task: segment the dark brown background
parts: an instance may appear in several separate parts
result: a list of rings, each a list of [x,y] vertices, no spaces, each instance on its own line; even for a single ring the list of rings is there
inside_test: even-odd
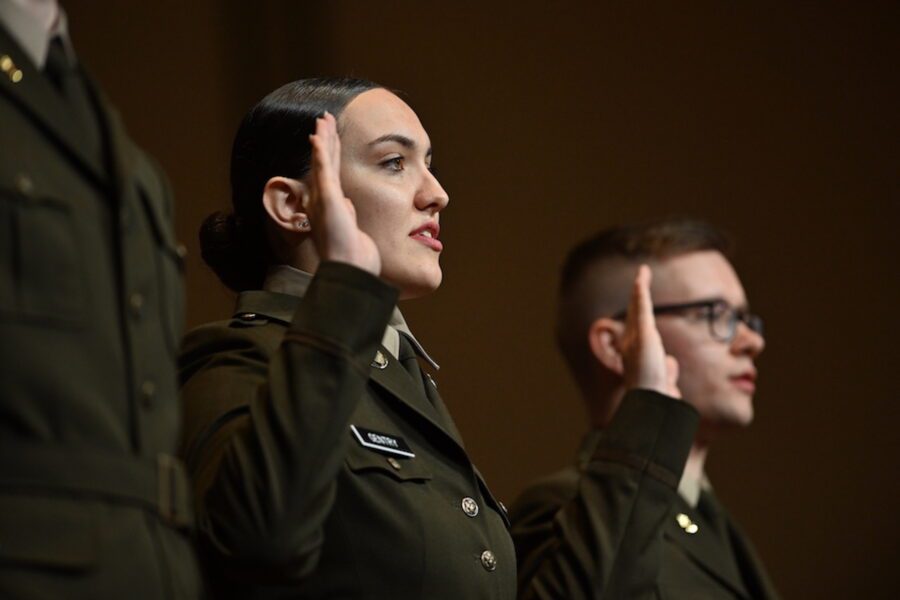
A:
[[[432,136],[441,177],[453,200],[443,219],[445,284],[437,294],[403,307],[413,328],[442,365],[438,380],[471,452],[501,497],[510,502],[528,481],[569,461],[584,428],[582,409],[552,344],[551,325],[557,269],[568,246],[599,228],[663,214],[688,214],[707,218],[732,232],[739,241],[738,268],[755,308],[767,318],[768,348],[762,359],[757,423],[714,448],[708,469],[720,494],[752,535],[784,595],[791,598],[889,598],[898,579],[897,359],[898,115],[899,5],[696,2],[633,8],[595,3],[261,2],[190,1],[65,2],[78,52],[124,114],[134,137],[165,165],[177,192],[178,233],[190,249],[187,273],[189,325],[228,316],[232,300],[200,261],[195,234],[203,216],[228,203],[227,164],[231,138],[242,115],[258,99],[285,81],[320,74],[355,74],[404,91]]]

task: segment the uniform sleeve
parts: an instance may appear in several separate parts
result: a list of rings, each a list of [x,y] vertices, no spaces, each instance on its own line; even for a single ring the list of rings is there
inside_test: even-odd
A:
[[[548,599],[652,598],[660,566],[665,521],[677,496],[677,487],[698,425],[698,414],[689,404],[646,390],[637,390],[628,393],[589,461],[571,476],[545,482],[526,491],[511,511],[519,568],[519,599]]]
[[[183,368],[187,460],[195,487],[201,542],[218,560],[226,562],[229,574],[239,578],[264,576],[272,581],[301,579],[316,567],[323,540],[322,529],[334,501],[337,475],[345,455],[349,419],[367,385],[369,367],[397,299],[397,291],[373,276],[347,265],[322,263],[279,346],[272,356],[234,329],[202,332],[186,341],[181,363]]]

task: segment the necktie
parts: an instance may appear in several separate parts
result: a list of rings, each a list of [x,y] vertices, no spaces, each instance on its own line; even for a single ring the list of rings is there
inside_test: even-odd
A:
[[[71,63],[65,49],[62,39],[57,35],[50,42],[44,73],[57,90],[69,109],[71,118],[75,125],[85,149],[96,156],[100,151],[100,143],[99,124],[89,96],[86,84],[77,66]]]
[[[400,332],[399,336],[400,342],[398,353],[398,361],[409,374],[417,390],[421,391],[422,399],[419,409],[424,411],[429,417],[461,445],[459,433],[453,421],[435,389],[424,381],[424,376],[418,361],[418,355],[414,346],[406,334]]]
[[[419,364],[416,351],[406,334],[399,332],[399,339],[400,341],[398,355],[398,361],[410,375],[416,388],[421,391],[423,395],[426,395],[423,379],[423,375]]]

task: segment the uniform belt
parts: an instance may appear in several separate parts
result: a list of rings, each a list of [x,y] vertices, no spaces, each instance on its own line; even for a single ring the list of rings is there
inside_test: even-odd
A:
[[[190,486],[184,466],[178,458],[161,452],[155,459],[32,442],[1,440],[0,445],[0,489],[37,490],[98,497],[115,502],[137,505],[158,515],[167,525],[177,528],[190,528],[193,523]]]

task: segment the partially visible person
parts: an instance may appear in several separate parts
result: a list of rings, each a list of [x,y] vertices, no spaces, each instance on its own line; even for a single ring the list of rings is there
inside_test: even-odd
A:
[[[55,0],[0,0],[0,341],[0,598],[196,598],[201,595],[199,574],[187,530],[191,524],[189,488],[183,468],[175,456],[180,424],[175,358],[182,327],[181,254],[171,228],[172,196],[163,174],[128,137],[119,118],[81,66],[70,40],[65,13]]]
[[[647,225],[606,230],[572,249],[562,270],[557,328],[559,346],[582,393],[592,428],[585,438],[575,464],[532,485],[510,510],[519,563],[520,599],[672,598],[677,599],[774,599],[778,596],[749,540],[718,500],[703,468],[711,446],[720,435],[751,424],[757,371],[754,362],[764,348],[761,319],[750,313],[744,289],[728,258],[730,248],[726,236],[705,223],[688,220],[666,220]],[[664,394],[638,396],[632,389],[639,366],[628,354],[651,338],[660,342],[668,355],[668,389],[655,388]],[[638,326],[634,305],[645,297],[643,326]],[[765,490],[747,490],[748,494],[764,495]]]
[[[185,340],[181,360],[185,411],[185,457],[196,488],[201,557],[213,592],[219,598],[276,598],[511,599],[515,597],[515,558],[506,515],[473,464],[434,383],[418,363],[433,363],[396,308],[398,299],[415,299],[435,291],[442,282],[440,224],[449,198],[432,171],[432,143],[415,112],[395,94],[371,82],[341,77],[290,82],[265,97],[245,116],[234,141],[231,169],[233,212],[211,214],[200,231],[204,258],[226,285],[239,292],[233,318],[197,328]]]

